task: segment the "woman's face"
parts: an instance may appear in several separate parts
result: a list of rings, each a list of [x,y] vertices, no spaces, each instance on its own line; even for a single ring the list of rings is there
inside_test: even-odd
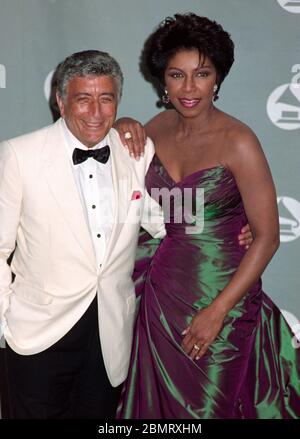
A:
[[[217,81],[217,75],[216,68],[207,56],[204,60],[196,49],[187,50],[183,49],[170,58],[165,71],[165,85],[169,95],[171,103],[184,117],[194,117],[211,107],[214,92],[213,89]]]

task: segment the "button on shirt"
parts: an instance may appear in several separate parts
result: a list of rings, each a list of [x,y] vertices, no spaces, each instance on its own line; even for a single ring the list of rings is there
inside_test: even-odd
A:
[[[89,158],[82,163],[74,165],[72,159],[72,155],[75,148],[79,148],[85,150],[89,149],[84,145],[72,134],[63,119],[62,123],[67,141],[68,156],[69,156],[71,163],[74,177],[78,190],[91,236],[95,252],[98,268],[102,264],[107,246],[112,230],[114,219],[115,203],[111,167],[111,156],[106,164],[100,163],[93,158]],[[91,149],[100,148],[108,144],[108,140],[106,136],[101,142]]]

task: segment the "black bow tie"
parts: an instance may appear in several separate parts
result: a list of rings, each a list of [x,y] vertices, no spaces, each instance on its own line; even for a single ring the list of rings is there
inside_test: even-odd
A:
[[[98,149],[92,150],[84,150],[77,148],[74,149],[72,157],[74,165],[80,164],[86,160],[91,157],[99,162],[104,163],[108,161],[110,154],[110,149],[108,145]]]

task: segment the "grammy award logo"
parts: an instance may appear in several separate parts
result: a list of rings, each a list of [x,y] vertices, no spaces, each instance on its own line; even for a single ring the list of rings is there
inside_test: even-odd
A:
[[[291,13],[300,13],[300,1],[298,0],[277,0],[281,7],[285,9],[287,11]]]
[[[291,83],[281,85],[274,90],[269,97],[267,103],[267,113],[273,124],[282,129],[287,130],[294,130],[300,128],[300,64],[296,64],[292,67],[291,72],[295,73],[292,78]]]
[[[282,196],[277,198],[279,212],[280,232],[280,242],[289,242],[297,239],[300,235],[300,203],[296,200],[289,197]]]
[[[55,70],[51,70],[46,77],[46,78],[44,82],[44,95],[47,101],[49,101],[50,96],[51,92],[51,88],[52,78]]]
[[[6,69],[4,65],[2,64],[0,64],[0,88],[6,88]]]

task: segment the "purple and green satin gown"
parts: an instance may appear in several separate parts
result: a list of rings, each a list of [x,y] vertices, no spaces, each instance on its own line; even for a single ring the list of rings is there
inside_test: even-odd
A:
[[[186,234],[186,224],[175,222],[175,210],[171,211],[170,222],[166,224],[167,235],[159,244],[157,240],[148,240],[145,233],[141,235],[135,274],[140,303],[134,334],[134,341],[128,378],[125,384],[117,414],[117,418],[146,419],[206,419],[229,418],[254,418],[265,419],[300,418],[300,349],[295,349],[292,344],[293,335],[278,308],[262,290],[261,279],[257,282],[238,304],[231,310],[225,319],[223,328],[204,356],[199,360],[192,360],[186,355],[181,346],[183,331],[197,312],[211,303],[229,282],[246,251],[238,242],[238,234],[247,221],[241,197],[233,175],[227,167],[219,166],[200,170],[175,183],[164,168],[155,155],[145,179],[148,192],[153,188],[178,188],[183,192],[185,188],[204,188],[205,192],[204,217],[204,230],[198,234]]]

